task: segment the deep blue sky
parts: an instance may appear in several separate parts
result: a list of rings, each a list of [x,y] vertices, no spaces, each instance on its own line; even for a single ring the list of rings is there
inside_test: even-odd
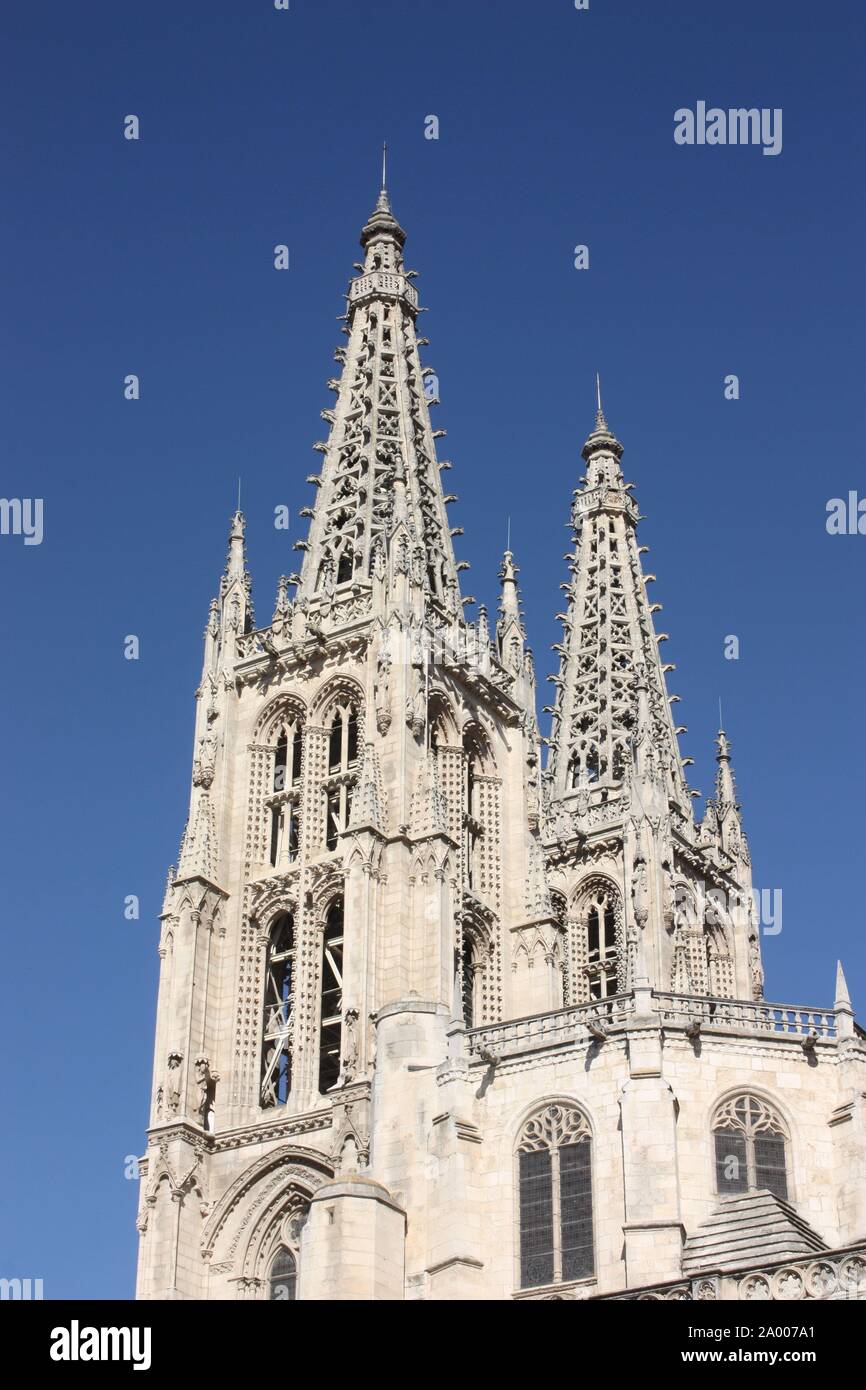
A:
[[[124,1155],[143,1151],[155,1006],[157,915],[185,816],[202,628],[224,559],[228,521],[240,472],[259,619],[270,616],[277,575],[295,568],[291,540],[271,527],[275,505],[305,506],[338,330],[359,228],[375,201],[380,142],[389,140],[392,203],[410,238],[440,390],[462,557],[473,562],[466,590],[491,603],[508,513],[540,675],[551,670],[570,494],[582,470],[579,449],[592,424],[595,370],[643,510],[663,627],[696,787],[711,791],[718,696],[722,695],[758,886],[783,889],[783,933],[764,942],[768,997],[792,1002],[831,1003],[836,954],[844,958],[856,1006],[866,1009],[863,933],[863,536],[827,536],[826,500],[866,486],[863,464],[863,25],[855,0],[596,1],[582,14],[568,0],[423,3],[294,0],[283,14],[267,0],[23,5],[3,12],[2,496],[45,498],[44,544],[1,536],[3,688],[4,1166],[0,1275],[44,1277],[46,1296],[128,1296],[133,1292],[135,1184],[123,1180]],[[753,148],[677,148],[672,113],[697,103],[784,108],[784,150],[774,159]],[[125,373],[141,375],[141,401],[122,400]],[[271,268],[276,242],[291,246],[290,272]],[[140,142],[121,138],[126,113],[141,117]],[[140,635],[141,661],[123,660],[125,634]],[[590,245],[590,271],[573,269],[574,244]],[[725,374],[740,375],[741,400],[723,400]],[[124,921],[123,899],[140,895],[141,921]],[[423,139],[425,115],[439,115],[439,142]],[[740,661],[724,660],[723,639],[740,637]]]

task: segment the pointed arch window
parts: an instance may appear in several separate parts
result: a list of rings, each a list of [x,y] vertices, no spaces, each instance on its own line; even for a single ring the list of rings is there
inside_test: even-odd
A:
[[[481,779],[491,771],[492,759],[484,738],[476,728],[471,728],[464,733],[463,742],[464,786],[463,844],[464,872],[467,887],[472,891],[477,891],[479,884],[480,859],[488,829],[485,825],[481,791]]]
[[[322,942],[319,1053],[319,1089],[323,1094],[338,1083],[341,1067],[344,921],[343,900],[339,897],[331,905],[326,915]]]
[[[299,1254],[301,1233],[309,1215],[309,1196],[299,1191],[293,1191],[290,1199],[288,1213],[281,1219],[279,1239],[267,1265],[267,1278],[265,1286],[265,1297],[272,1301],[296,1301],[298,1296]]]
[[[294,1254],[286,1248],[280,1248],[272,1260],[268,1278],[268,1298],[272,1301],[295,1301],[297,1296],[297,1263]]]
[[[280,726],[274,749],[271,778],[271,792],[267,802],[267,812],[269,819],[268,856],[271,867],[285,869],[294,861],[298,854],[303,734],[299,717]]]
[[[348,702],[337,706],[331,715],[328,739],[328,775],[325,787],[326,815],[325,839],[328,850],[336,849],[341,834],[346,828],[350,821],[353,794],[357,778],[359,746],[359,715],[355,704]]]
[[[590,1128],[584,1114],[576,1107],[551,1103],[526,1122],[517,1143],[518,1224],[519,1228],[519,1282],[522,1289],[589,1278],[594,1275],[593,1202]]]
[[[341,550],[338,564],[337,575],[337,583],[338,585],[350,582],[353,574],[353,551],[350,543],[347,542]]]
[[[464,933],[460,961],[460,975],[461,997],[464,1023],[467,1028],[474,1027],[478,1019],[477,1001],[479,967],[477,944],[469,933],[464,928]]]
[[[283,913],[275,921],[271,929],[267,949],[262,1041],[260,1097],[262,1107],[269,1108],[287,1102],[291,1090],[295,989],[295,942],[294,921],[291,913]]]
[[[721,1195],[733,1195],[757,1189],[766,1189],[784,1200],[788,1198],[788,1163],[786,1130],[778,1114],[763,1100],[751,1094],[743,1094],[723,1102],[716,1110],[712,1124],[717,1191]]]
[[[625,987],[622,941],[622,916],[621,899],[613,885],[606,880],[596,880],[585,888],[579,900],[577,927],[579,938],[577,942],[576,959],[582,966],[585,983],[583,994],[586,999],[603,999],[624,991]]]

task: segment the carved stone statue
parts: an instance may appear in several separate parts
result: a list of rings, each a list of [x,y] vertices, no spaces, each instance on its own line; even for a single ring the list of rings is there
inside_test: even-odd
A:
[[[390,631],[387,627],[382,629],[379,640],[374,690],[374,700],[377,726],[379,733],[384,735],[390,727],[392,718],[391,709],[391,674],[392,660]]]
[[[645,926],[648,918],[649,905],[647,865],[641,857],[635,860],[633,871],[632,896],[634,916],[637,924],[642,930]]]
[[[165,1108],[168,1115],[174,1115],[179,1112],[181,1101],[181,1072],[183,1057],[181,1053],[174,1051],[168,1055],[167,1070],[167,1076],[165,1090]]]
[[[353,1080],[356,1074],[358,1061],[358,1039],[357,1034],[358,1012],[357,1008],[351,1008],[345,1011],[343,1027],[343,1065],[342,1070],[344,1082]]]
[[[199,1117],[199,1121],[204,1129],[211,1130],[213,1126],[213,1102],[216,1080],[216,1076],[211,1073],[207,1056],[200,1055],[195,1060],[194,1067],[198,1096],[196,1107],[196,1112]]]
[[[764,973],[762,967],[756,933],[752,932],[749,936],[748,945],[749,966],[752,992],[752,996],[755,1000],[763,998],[764,986]]]

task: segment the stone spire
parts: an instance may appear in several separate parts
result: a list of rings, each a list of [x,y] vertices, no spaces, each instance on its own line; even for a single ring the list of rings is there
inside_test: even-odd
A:
[[[849,992],[841,961],[837,960],[834,1006],[834,1010],[852,1012],[852,1006]]]
[[[368,741],[363,748],[357,786],[352,804],[352,809],[349,828],[353,830],[371,829],[381,834],[383,830],[383,799],[380,768],[374,744]]]
[[[315,505],[301,513],[311,518],[308,538],[295,543],[304,553],[299,592],[300,600],[359,598],[372,589],[377,568],[393,587],[396,574],[408,575],[424,600],[453,619],[463,617],[456,568],[434,440],[445,431],[432,429],[428,408],[437,398],[427,387],[435,375],[419,361],[416,319],[420,311],[413,272],[405,269],[402,256],[406,235],[394,216],[385,186],[359,237],[366,258],[350,284],[344,330],[349,342],[335,353],[343,375],[328,384],[337,392],[334,408],[321,412],[330,429],[327,440],[315,446],[323,455],[322,473],[309,479],[317,487]]]
[[[225,570],[221,580],[219,602],[223,637],[229,636],[236,637],[252,630],[255,626],[251,593],[251,578],[247,569],[245,545],[245,517],[238,509],[232,517]]]
[[[447,815],[439,784],[435,758],[429,750],[425,754],[419,774],[419,780],[412,802],[411,832],[413,840],[423,839],[435,836],[447,835]]]
[[[510,547],[505,551],[499,573],[501,591],[496,630],[496,653],[500,662],[514,677],[513,695],[531,716],[532,728],[537,732],[535,677],[531,651],[526,642],[526,631],[521,608],[517,577],[520,572]]]
[[[708,819],[714,818],[717,822],[719,842],[723,850],[735,859],[749,860],[748,847],[742,825],[741,808],[737,799],[736,785],[731,762],[731,746],[725,732],[720,729],[716,737],[717,753],[716,795],[713,803],[708,803]]]
[[[684,776],[665,683],[665,666],[658,647],[668,634],[655,634],[652,615],[661,605],[649,603],[646,586],[655,576],[644,576],[635,534],[640,512],[619,465],[624,448],[610,429],[602,409],[599,391],[595,425],[582,449],[587,471],[574,495],[572,514],[574,548],[567,556],[571,582],[562,586],[568,600],[560,616],[564,629],[563,641],[554,648],[560,656],[559,673],[550,678],[556,686],[547,777],[551,798],[566,801],[582,788],[600,789],[605,799],[615,797],[623,786],[630,763],[639,761],[645,775],[657,786],[662,806],[670,798],[691,821],[691,802]]]
[[[736,791],[731,763],[730,744],[725,732],[720,729],[716,738],[717,751],[716,758],[718,765],[716,777],[716,801],[717,809],[721,813],[730,806],[736,806]]]

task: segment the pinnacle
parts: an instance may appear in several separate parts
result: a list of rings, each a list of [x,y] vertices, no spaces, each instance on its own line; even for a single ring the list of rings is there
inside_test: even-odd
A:
[[[623,447],[611,430],[604,414],[601,397],[600,381],[597,373],[597,405],[594,428],[585,443],[582,450],[582,457],[587,461],[593,453],[602,449],[620,458],[623,452]]]
[[[851,1000],[841,961],[837,960],[836,983],[835,992],[834,1009],[841,1010],[851,1011]]]
[[[406,239],[406,233],[394,217],[385,181],[385,169],[383,160],[383,174],[382,183],[374,209],[361,231],[360,243],[365,249],[374,238],[383,236],[393,239],[401,249]]]

